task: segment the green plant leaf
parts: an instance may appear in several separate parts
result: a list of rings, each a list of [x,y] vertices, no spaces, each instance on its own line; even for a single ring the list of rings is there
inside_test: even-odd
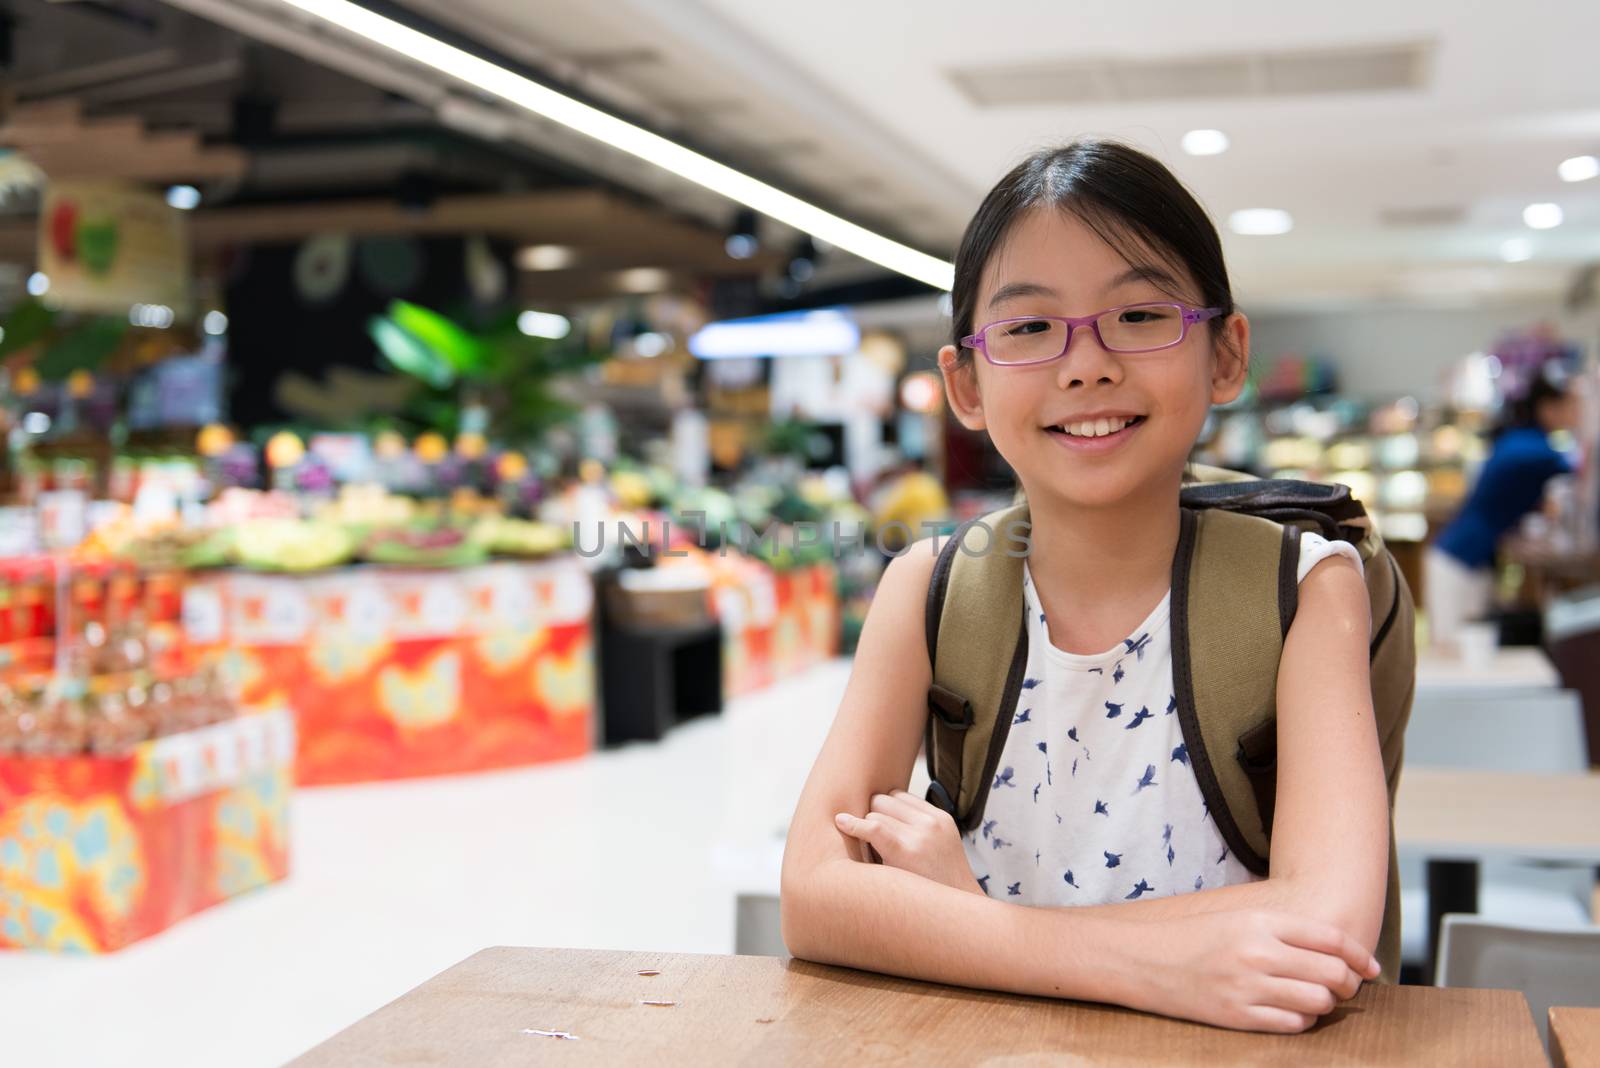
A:
[[[429,346],[391,320],[381,316],[374,316],[368,322],[368,333],[389,363],[401,372],[408,374],[437,389],[449,388],[456,380],[455,369]]]
[[[474,377],[483,367],[485,360],[484,345],[480,340],[448,318],[430,309],[401,300],[391,301],[389,309],[389,319],[450,366],[461,377]]]
[[[43,380],[60,382],[76,370],[95,371],[119,347],[129,326],[124,320],[106,317],[98,317],[84,321],[64,332],[47,346],[35,364],[35,369]]]
[[[28,299],[16,305],[0,324],[4,331],[4,337],[0,339],[0,359],[14,352],[29,347],[47,334],[56,322],[57,313],[36,300]]]

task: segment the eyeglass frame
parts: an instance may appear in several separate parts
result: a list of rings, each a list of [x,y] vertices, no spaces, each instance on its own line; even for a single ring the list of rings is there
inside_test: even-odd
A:
[[[1191,326],[1223,315],[1221,308],[1197,308],[1175,301],[1142,301],[1105,309],[1090,316],[1076,317],[1032,315],[1006,318],[987,323],[975,333],[961,339],[961,346],[979,351],[990,364],[999,367],[1035,366],[1061,359],[1069,351],[1075,331],[1083,327],[1091,328],[1097,341],[1105,352],[1116,354],[1139,354],[1166,350],[1183,344]],[[1178,339],[1168,344],[1145,349],[1116,349],[1107,345],[1098,325],[1098,320],[1106,315],[1128,309],[1153,306],[1178,308],[1181,312],[1181,330]],[[1045,321],[1067,324],[1066,337],[1061,351],[1054,356],[1033,360],[1013,362],[996,361],[988,351],[983,337],[989,329],[1006,323]]]

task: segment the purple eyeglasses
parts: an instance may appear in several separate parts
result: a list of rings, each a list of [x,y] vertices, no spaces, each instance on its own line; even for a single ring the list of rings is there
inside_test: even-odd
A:
[[[1220,308],[1196,308],[1174,302],[1146,302],[1115,307],[1087,317],[1031,316],[1005,319],[990,323],[961,341],[963,346],[980,350],[992,365],[1015,366],[1048,362],[1060,358],[1068,349],[1077,328],[1091,327],[1102,349],[1115,353],[1144,353],[1175,347],[1185,339],[1191,325],[1222,315]]]

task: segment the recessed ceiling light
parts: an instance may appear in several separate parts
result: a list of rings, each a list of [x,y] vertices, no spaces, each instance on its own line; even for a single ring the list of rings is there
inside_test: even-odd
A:
[[[1293,220],[1289,213],[1281,209],[1267,208],[1255,208],[1236,211],[1229,216],[1229,227],[1234,233],[1242,235],[1279,235],[1289,232],[1293,226]]]
[[[563,270],[572,266],[576,260],[576,254],[570,246],[548,244],[527,246],[520,250],[517,256],[517,264],[524,271],[548,271]]]
[[[621,272],[618,277],[618,285],[623,291],[633,293],[652,293],[667,289],[671,280],[668,272],[658,268],[635,268]]]
[[[1558,204],[1546,202],[1529,204],[1523,211],[1523,220],[1528,227],[1535,229],[1549,229],[1559,226],[1562,222],[1564,217],[1562,209]]]
[[[1506,240],[1501,244],[1499,252],[1500,257],[1504,262],[1511,263],[1523,262],[1531,259],[1533,251],[1532,242],[1527,238],[1517,237]]]
[[[225,313],[218,310],[213,310],[206,313],[203,320],[203,329],[207,335],[219,336],[227,332],[229,321]]]
[[[954,264],[909,247],[670,140],[361,5],[345,0],[280,0],[284,6],[303,11],[397,54],[407,63],[425,66],[464,82],[484,94],[504,100],[638,158],[869,261],[943,291],[952,288]]]
[[[1558,167],[1558,173],[1563,182],[1579,182],[1600,176],[1600,158],[1593,155],[1582,155],[1565,159]]]
[[[166,190],[166,202],[172,207],[179,210],[192,210],[200,205],[202,198],[200,191],[192,185],[173,185]]]
[[[1190,155],[1199,156],[1217,155],[1227,150],[1230,143],[1226,134],[1217,129],[1196,129],[1188,131],[1183,137],[1181,143],[1184,151]]]

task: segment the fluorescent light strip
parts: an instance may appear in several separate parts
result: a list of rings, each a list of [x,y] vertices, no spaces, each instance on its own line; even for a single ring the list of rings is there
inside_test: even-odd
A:
[[[953,264],[896,242],[673,142],[347,0],[279,0],[287,4],[424,65],[646,161],[860,257],[944,291],[953,286]]]

